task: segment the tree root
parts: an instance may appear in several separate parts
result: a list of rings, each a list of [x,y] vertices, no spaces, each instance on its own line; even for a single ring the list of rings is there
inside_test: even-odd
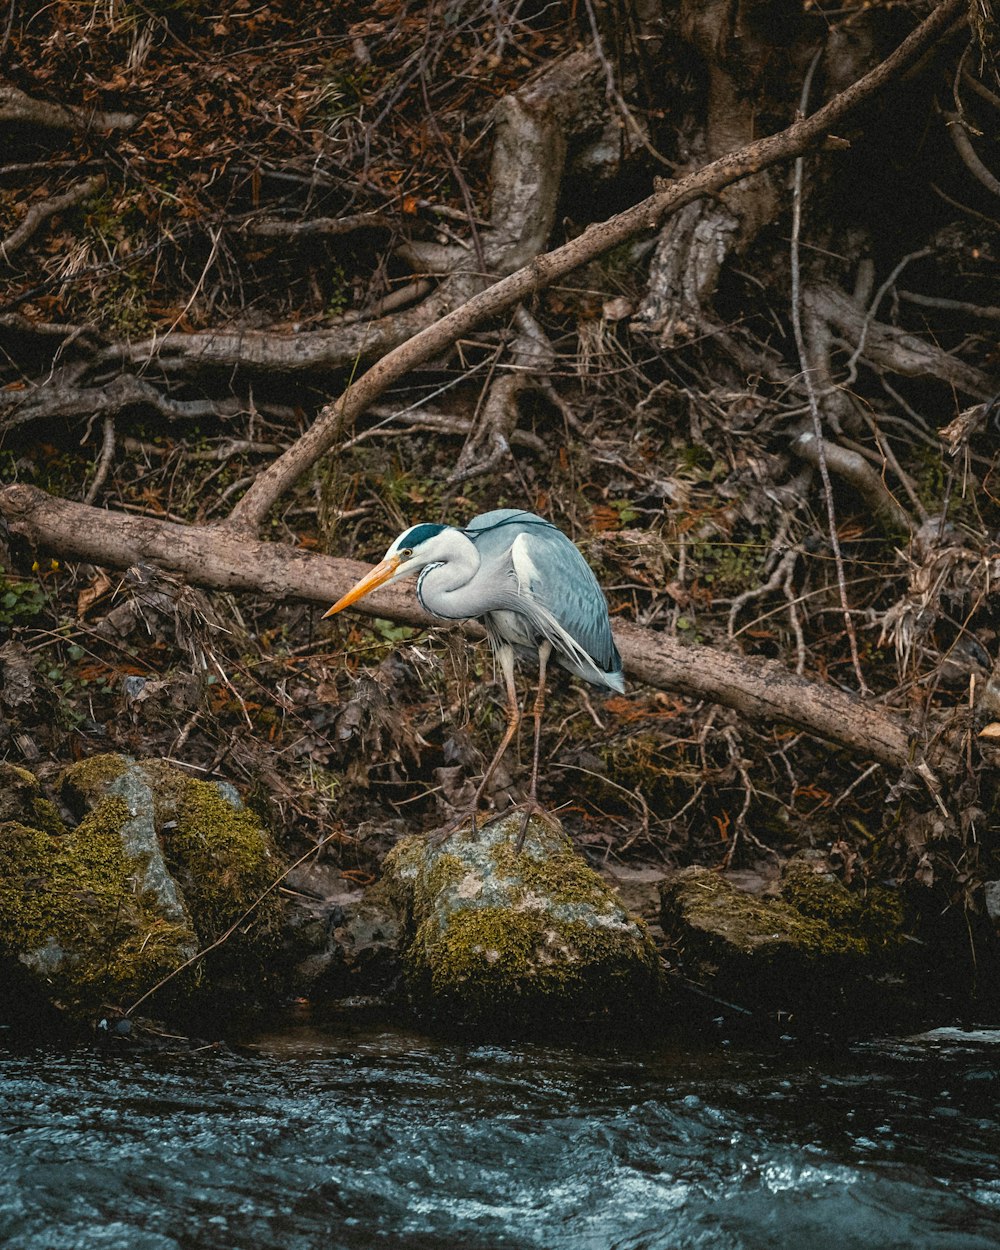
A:
[[[20,224],[4,239],[0,241],[0,258],[8,262],[13,255],[28,243],[47,220],[81,203],[95,194],[105,185],[105,178],[101,175],[80,181],[63,194],[33,204],[28,210]]]

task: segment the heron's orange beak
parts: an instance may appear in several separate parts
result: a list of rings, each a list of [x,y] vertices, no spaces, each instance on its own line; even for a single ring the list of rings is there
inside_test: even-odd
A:
[[[384,559],[367,574],[350,590],[324,614],[323,619],[330,617],[363,597],[390,579],[395,573],[401,562],[399,555],[393,555]]]

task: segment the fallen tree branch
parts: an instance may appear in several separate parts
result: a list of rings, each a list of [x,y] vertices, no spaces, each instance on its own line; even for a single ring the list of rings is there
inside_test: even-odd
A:
[[[810,116],[796,121],[783,131],[729,153],[657,191],[647,199],[607,221],[589,226],[581,235],[553,251],[539,255],[386,354],[321,411],[312,427],[285,453],[263,472],[233,509],[227,524],[255,533],[274,503],[324,454],[331,449],[362,411],[402,376],[451,347],[458,338],[547,285],[644,231],[657,229],[665,215],[777,163],[793,159],[824,140],[850,114],[911,66],[963,13],[966,0],[944,0],[928,18],[908,36],[888,58]]]
[[[183,576],[192,584],[231,591],[242,590],[280,599],[292,598],[327,604],[339,598],[368,568],[357,561],[323,556],[282,544],[258,541],[220,528],[180,524],[108,511],[52,496],[22,483],[0,488],[0,510],[10,530],[37,551],[120,569],[147,563]],[[683,645],[669,636],[618,619],[613,627],[627,673],[645,683],[729,706],[758,723],[791,725],[898,771],[912,764],[909,735],[904,724],[888,710],[824,684],[794,675],[778,663],[737,656],[708,647]],[[422,627],[439,626],[441,622],[423,612],[410,585],[385,586],[357,605],[362,612]],[[482,632],[470,622],[468,632]]]
[[[133,114],[114,112],[105,112],[83,106],[63,104],[34,99],[10,84],[5,84],[0,87],[0,124],[17,123],[51,129],[84,132],[94,129],[101,130],[130,130],[137,125],[139,118]]]

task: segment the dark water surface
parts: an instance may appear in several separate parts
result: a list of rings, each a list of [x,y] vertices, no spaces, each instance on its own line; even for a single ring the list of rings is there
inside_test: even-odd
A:
[[[0,1052],[0,1245],[6,1250],[333,1250],[373,1247],[564,1250],[726,1250],[786,1247],[807,1250],[975,1250],[1000,1247],[1000,1032],[942,1030],[911,1039],[858,1044],[832,1052],[793,1047],[767,1052],[726,1046],[580,1052],[570,1047],[448,1044],[397,1030],[302,1027],[258,1039],[251,1054],[105,1055],[89,1050]]]

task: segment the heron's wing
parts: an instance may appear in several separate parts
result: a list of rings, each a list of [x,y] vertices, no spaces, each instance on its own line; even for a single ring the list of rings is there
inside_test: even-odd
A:
[[[621,660],[610,630],[606,600],[593,572],[575,545],[554,526],[526,525],[511,544],[510,559],[517,586],[518,608],[552,644],[573,670],[589,680],[617,687],[620,683]]]

